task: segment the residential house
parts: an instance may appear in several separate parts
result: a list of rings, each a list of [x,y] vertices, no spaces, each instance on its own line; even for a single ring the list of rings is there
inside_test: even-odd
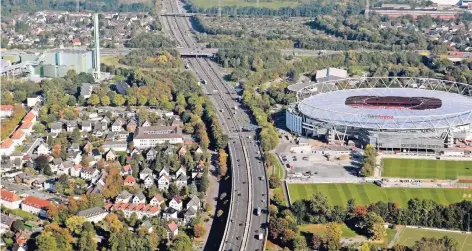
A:
[[[66,127],[67,132],[71,133],[75,130],[74,129],[78,128],[78,124],[76,120],[71,120],[66,122],[66,125],[67,129]]]
[[[99,171],[97,169],[93,168],[82,168],[80,174],[80,178],[87,180],[92,180],[92,178],[98,175],[99,175]]]
[[[92,150],[92,155],[95,160],[96,161],[100,161],[102,159],[102,155],[100,151],[98,150],[100,149],[95,148],[93,149]]]
[[[161,175],[158,179],[158,189],[167,191],[169,189],[170,181],[169,176],[165,174],[163,175]]]
[[[82,46],[82,43],[80,39],[78,38],[73,38],[75,39],[71,39],[73,40],[71,41],[73,46]]]
[[[183,216],[184,216],[184,222],[187,223],[188,223],[193,219],[197,217],[197,212],[193,207],[189,207],[191,208],[188,208],[185,212]]]
[[[128,203],[131,201],[132,196],[133,195],[128,192],[129,191],[123,190],[117,197],[116,196],[115,203],[119,202]]]
[[[112,141],[107,141],[103,142],[102,146],[105,152],[111,149],[112,149],[115,151],[124,152],[126,151],[128,147],[127,142],[126,140],[114,140]]]
[[[127,175],[125,179],[124,180],[124,185],[127,186],[135,186],[136,184],[136,179],[131,175]]]
[[[183,146],[179,149],[178,154],[179,158],[183,156],[187,153],[187,148],[186,150],[185,146]]]
[[[177,179],[175,181],[176,186],[180,189],[181,189],[186,186],[187,186],[187,179],[188,179],[186,174],[184,173],[177,177]]]
[[[164,198],[160,193],[156,193],[156,195],[151,199],[149,204],[152,206],[155,206],[156,205],[160,207],[164,202],[165,204],[165,200]]]
[[[86,121],[82,121],[81,126],[82,132],[91,132],[92,130],[92,125],[91,121],[85,120]]]
[[[12,154],[14,152],[15,148],[15,146],[13,140],[11,138],[7,138],[1,143],[0,148],[0,155],[8,156]]]
[[[1,213],[0,218],[0,234],[2,234],[2,235],[6,232],[10,231],[11,228],[14,221],[20,218],[12,216],[9,216],[3,213]]]
[[[146,120],[142,123],[141,127],[148,127],[152,126],[151,122],[149,120]]]
[[[203,149],[202,151],[201,147],[199,147],[195,150],[195,154],[203,154]]]
[[[153,148],[150,148],[146,154],[146,160],[150,162],[154,161],[155,160],[157,155],[157,151]]]
[[[13,113],[13,107],[14,109],[13,105],[0,105],[0,116],[1,118],[10,117]],[[2,62],[3,64],[3,61]]]
[[[112,132],[118,132],[123,130],[123,127],[125,123],[124,119],[120,118],[116,119],[112,125]]]
[[[184,166],[181,166],[177,171],[175,174],[175,177],[178,177],[182,175],[186,175],[186,170]]]
[[[178,228],[177,224],[173,221],[169,223],[168,222],[167,229],[167,236],[169,240],[173,239],[178,236]]]
[[[177,210],[177,211],[181,211],[183,207],[183,203],[181,197],[177,195],[170,201],[169,206],[170,207],[171,207]]]
[[[90,222],[97,223],[105,218],[108,214],[109,213],[102,208],[100,207],[94,207],[92,208],[91,208],[84,210],[78,212],[77,215],[80,216],[84,217],[86,221]]]
[[[27,106],[29,107],[33,107],[37,105],[38,104],[42,103],[42,98],[39,94],[38,96],[32,97],[27,98]]]
[[[151,169],[146,167],[146,168],[142,170],[139,174],[140,181],[141,180],[145,180],[143,179],[150,175],[152,176],[152,171]]]
[[[120,174],[123,176],[128,175],[132,175],[133,171],[131,165],[126,165],[122,167]]]
[[[49,192],[54,193],[56,192],[56,185],[57,179],[55,178],[51,178],[46,180],[43,182],[43,189]]]
[[[180,128],[177,126],[150,126],[148,127],[141,127],[137,128],[135,132],[133,141],[135,147],[142,149],[147,148],[154,147],[159,144],[163,144],[167,143],[172,144],[183,144],[183,135]]]
[[[21,204],[21,209],[24,211],[34,214],[38,215],[41,217],[47,217],[47,215],[46,208],[51,204],[49,201],[45,200],[32,196],[29,196],[25,198]]]
[[[165,167],[162,169],[161,170],[159,173],[159,176],[165,175],[169,176],[170,175],[169,168]]]
[[[79,164],[75,164],[73,161],[74,166],[70,169],[70,176],[75,177],[80,177],[82,166]]]
[[[88,142],[84,145],[83,150],[84,152],[90,155],[92,154],[93,146],[94,145],[90,142]]]
[[[69,147],[68,151],[80,151],[80,145],[78,143],[74,143]]]
[[[54,158],[50,164],[51,171],[55,173],[59,168],[63,162],[62,158],[60,157],[56,158]]]
[[[167,207],[163,212],[162,214],[162,218],[167,221],[171,220],[172,219],[178,219],[178,211],[171,207]]]
[[[137,193],[134,197],[133,196],[132,203],[137,204],[146,204],[146,198],[142,192]]]
[[[124,95],[126,94],[126,90],[130,88],[130,86],[124,81],[119,81],[114,84],[114,89],[115,89],[117,93]]]
[[[20,130],[15,131],[11,137],[12,141],[13,139],[13,144],[16,146],[21,145],[25,139],[26,135],[25,134],[22,130],[18,129]]]
[[[141,229],[147,232],[148,233],[152,233],[153,231],[153,227],[152,223],[148,220],[145,221],[141,224],[140,229]]]
[[[171,146],[168,146],[164,152],[164,154],[170,156],[174,154],[174,151],[173,146],[169,145]]]
[[[36,150],[38,155],[40,156],[41,155],[48,155],[50,153],[49,148],[49,146],[47,144],[43,143],[41,144],[40,144]]]
[[[149,188],[153,186],[152,185],[154,184],[154,177],[153,179],[152,175],[148,175],[144,180],[144,184],[145,188]]]
[[[20,129],[27,135],[31,135],[32,131],[33,131],[33,127],[34,123],[32,121],[28,120],[23,120],[21,125],[19,129]]]
[[[21,202],[21,198],[14,193],[4,189],[1,189],[1,195],[0,204],[5,207],[11,209],[16,209],[20,207]]]
[[[75,165],[74,162],[70,161],[64,161],[59,167],[57,170],[56,174],[59,175],[65,174],[68,175],[70,174],[72,177],[71,170],[72,169],[73,169]],[[80,170],[79,173],[80,175]]]
[[[137,126],[137,122],[133,119],[131,119],[128,123],[126,127],[127,127],[127,131],[130,132],[134,132],[136,130]]]
[[[204,171],[204,169],[200,167],[194,167],[191,171],[191,175],[192,179],[199,178],[203,175]]]
[[[191,200],[187,203],[186,208],[186,209],[193,208],[196,210],[196,211],[200,209],[201,203],[199,198],[195,195],[194,194],[191,198]]]
[[[110,210],[118,210],[123,212],[125,216],[125,217],[129,217],[134,213],[135,213],[138,219],[142,219],[144,216],[149,217],[153,217],[158,215],[160,211],[159,207],[147,205],[142,203],[140,204],[128,203],[119,201],[112,205],[108,204],[104,207],[106,208],[110,208]]]
[[[63,124],[60,122],[55,122],[57,123],[53,123],[50,128],[50,132],[55,135],[56,135],[62,132],[62,130]]]
[[[69,160],[73,161],[76,165],[80,163],[82,160],[82,156],[80,151],[69,151],[68,154],[68,160]]]
[[[105,157],[107,161],[112,161],[116,160],[117,155],[116,154],[114,150],[112,149],[111,149],[106,153]]]

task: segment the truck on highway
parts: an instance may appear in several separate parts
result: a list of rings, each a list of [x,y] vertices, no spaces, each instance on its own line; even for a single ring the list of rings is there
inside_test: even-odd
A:
[[[264,236],[264,234],[263,233],[259,233],[257,236],[258,241],[259,240],[263,240]]]
[[[218,90],[213,90],[213,94],[217,94],[218,92]]]

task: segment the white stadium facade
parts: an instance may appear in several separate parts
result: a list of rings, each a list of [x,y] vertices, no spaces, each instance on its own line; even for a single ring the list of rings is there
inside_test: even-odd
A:
[[[334,80],[307,85],[297,91],[297,102],[289,106],[286,113],[286,124],[288,129],[297,134],[324,140],[329,144],[345,144],[352,142],[361,147],[371,143],[378,149],[405,151],[416,150],[437,152],[447,148],[455,148],[459,142],[466,144],[472,143],[472,91],[470,86],[465,84],[437,79],[421,78],[374,77],[372,78],[351,78]]]

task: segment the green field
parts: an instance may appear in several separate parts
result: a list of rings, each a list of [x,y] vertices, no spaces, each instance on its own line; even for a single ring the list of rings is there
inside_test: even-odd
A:
[[[472,176],[472,161],[458,161],[436,160],[407,159],[382,159],[382,177],[396,177],[432,179],[455,179],[459,176]]]
[[[327,196],[332,205],[339,205],[346,206],[348,199],[355,199],[357,204],[364,205],[380,201],[389,202],[397,202],[402,207],[406,207],[409,199],[416,198],[431,199],[441,204],[445,205],[462,201],[463,199],[472,200],[472,190],[456,189],[422,188],[382,188],[372,184],[354,184],[340,183],[338,184],[288,184],[290,196],[292,203],[297,200],[308,199],[316,192],[321,192]]]
[[[326,230],[326,224],[304,224],[299,226],[299,230],[302,232],[306,232],[313,233],[319,235],[323,235]],[[342,233],[342,237],[347,238],[352,238],[358,235],[352,230],[344,224],[342,224],[341,227]]]
[[[430,237],[441,238],[445,236],[450,237],[454,239],[458,242],[458,250],[463,251],[472,250],[472,238],[471,234],[455,233],[422,229],[404,228],[400,234],[400,237],[396,244],[398,244],[407,246],[411,246],[415,244],[415,241],[419,240],[423,237]]]
[[[260,1],[258,7],[262,8],[277,9],[284,7],[294,7],[299,5],[299,2],[291,1],[274,1],[272,2]],[[248,2],[241,0],[221,0],[221,6],[226,6],[249,7],[257,7],[257,3],[255,0],[250,2]],[[218,0],[191,0],[197,7],[201,8],[206,9],[219,6],[218,5]]]

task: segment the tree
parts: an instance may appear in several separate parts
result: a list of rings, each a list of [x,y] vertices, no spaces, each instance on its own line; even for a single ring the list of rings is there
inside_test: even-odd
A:
[[[120,232],[123,228],[123,224],[121,222],[118,218],[118,216],[114,213],[109,213],[105,218],[103,223],[105,228],[112,233],[116,233]]]
[[[46,207],[47,216],[54,219],[55,218],[59,215],[59,211],[57,206],[55,204],[51,204]]]
[[[107,96],[102,96],[101,99],[101,104],[104,106],[109,106],[111,102],[109,97]]]
[[[306,240],[304,236],[297,235],[299,236],[296,236],[293,242],[293,247],[295,251],[301,251],[308,250],[308,245]]]
[[[169,250],[172,251],[192,251],[193,249],[193,244],[191,240],[187,235],[183,234],[179,234],[170,246]]]
[[[116,94],[113,100],[114,105],[118,106],[122,106],[126,101],[127,100],[123,97],[124,96],[120,94]]]
[[[380,216],[373,212],[372,212],[367,215],[367,220],[366,226],[371,239],[376,240],[382,240],[386,235],[386,231],[384,227],[384,221]]]
[[[66,224],[67,228],[70,232],[75,234],[80,235],[81,231],[82,231],[82,227],[85,222],[85,218],[81,216],[71,216],[66,220]]]
[[[205,229],[203,224],[197,224],[193,226],[193,233],[196,238],[199,238],[203,236],[204,234],[205,236]]]
[[[340,240],[341,236],[341,228],[339,224],[335,223],[328,223],[326,228],[326,232],[323,241],[322,245],[326,250],[333,251],[340,250],[341,248],[341,244]]]
[[[50,168],[48,158],[47,156],[42,155],[38,157],[34,160],[35,168],[35,169],[42,173],[44,173],[48,167],[50,172]]]
[[[100,103],[100,99],[97,94],[93,94],[89,97],[88,101],[88,105],[89,104],[94,106],[99,104]]]
[[[136,105],[137,101],[136,97],[132,96],[129,96],[127,102],[128,106],[132,106]]]
[[[280,186],[281,184],[281,182],[279,178],[273,174],[272,174],[269,179],[269,187],[272,189],[274,189]]]
[[[12,225],[12,231],[16,233],[21,231],[25,229],[24,222],[21,220],[15,220]]]
[[[219,149],[218,161],[219,167],[219,172],[221,176],[226,176],[227,172],[227,158],[228,156],[224,149]]]
[[[411,249],[413,251],[420,251],[424,250],[433,251],[455,251],[459,250],[457,241],[447,236],[443,236],[445,237],[439,239],[432,237],[431,238],[425,237],[421,238],[418,242],[417,240],[415,244]]]
[[[57,246],[56,240],[51,232],[47,231],[43,231],[37,238],[36,243],[37,246],[39,251],[59,251],[58,247]]]
[[[84,231],[81,236],[78,242],[79,250],[80,251],[95,251],[97,248],[97,244],[94,238],[94,231]]]

